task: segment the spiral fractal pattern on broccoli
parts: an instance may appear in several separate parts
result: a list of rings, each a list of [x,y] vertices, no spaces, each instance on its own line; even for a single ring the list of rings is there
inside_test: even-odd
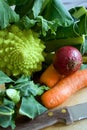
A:
[[[44,60],[43,52],[45,47],[44,43],[38,38],[37,33],[36,33],[31,30],[23,30],[19,29],[16,25],[11,25],[11,26],[3,30],[0,30],[0,70],[1,70],[7,74],[8,76],[12,76],[27,75],[33,75],[31,74],[37,71],[40,71],[42,68],[42,63]]]

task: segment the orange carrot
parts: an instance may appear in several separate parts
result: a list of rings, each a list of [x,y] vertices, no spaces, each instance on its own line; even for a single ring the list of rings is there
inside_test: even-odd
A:
[[[59,105],[65,101],[67,99],[73,94],[82,88],[87,86],[87,69],[83,70],[79,70],[72,74],[66,77],[59,82],[52,88],[47,91],[41,96],[41,100],[44,106],[50,109],[51,108],[53,108]]]
[[[53,66],[53,64],[51,64],[42,74],[40,78],[40,82],[47,85],[47,86],[51,88],[52,87],[62,78],[63,78],[63,75],[61,75],[57,72]]]

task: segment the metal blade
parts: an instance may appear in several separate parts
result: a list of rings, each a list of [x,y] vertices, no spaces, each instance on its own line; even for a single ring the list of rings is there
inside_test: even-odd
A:
[[[80,120],[85,119],[87,118],[87,101],[86,103],[76,104],[78,105],[68,107],[68,110],[72,119],[72,121],[76,121]]]

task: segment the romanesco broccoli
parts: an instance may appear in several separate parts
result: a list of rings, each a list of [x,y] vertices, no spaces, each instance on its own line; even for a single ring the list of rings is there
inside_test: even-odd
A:
[[[36,33],[31,30],[20,30],[16,25],[12,25],[8,28],[0,31],[0,69],[4,72],[9,76],[16,76],[24,74],[25,75],[32,75],[32,73],[37,71],[41,70],[42,66],[42,63],[44,60],[43,52],[45,47],[44,43],[38,38]]]

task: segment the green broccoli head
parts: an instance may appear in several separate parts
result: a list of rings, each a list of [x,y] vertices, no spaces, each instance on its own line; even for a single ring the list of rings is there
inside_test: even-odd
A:
[[[9,76],[16,76],[24,74],[25,75],[32,75],[32,73],[37,71],[41,70],[42,66],[42,63],[44,60],[43,52],[45,47],[44,43],[38,37],[36,33],[31,30],[21,30],[15,25],[13,25],[8,28],[0,31],[0,69],[4,72]]]

